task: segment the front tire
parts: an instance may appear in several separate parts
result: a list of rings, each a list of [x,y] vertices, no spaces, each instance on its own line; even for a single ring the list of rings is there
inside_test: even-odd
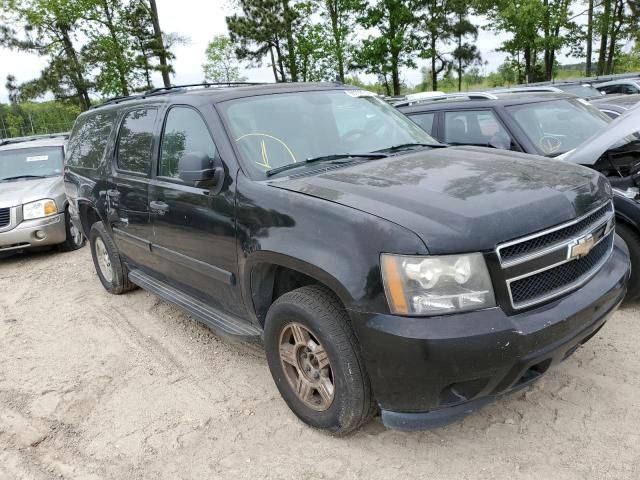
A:
[[[65,211],[65,224],[66,238],[65,242],[58,246],[59,250],[63,252],[68,252],[76,250],[84,246],[85,242],[85,238],[80,229],[75,226],[72,221],[68,211]]]
[[[640,233],[635,229],[618,221],[615,228],[616,232],[625,242],[629,251],[631,263],[631,277],[628,286],[628,291],[624,301],[632,301],[638,299],[640,296]]]
[[[350,325],[346,311],[340,302],[330,290],[322,286],[314,285],[303,287],[285,294],[276,300],[269,310],[266,319],[264,337],[267,360],[275,383],[287,405],[305,424],[339,435],[348,433],[358,428],[371,418],[376,409],[367,373],[360,355],[356,337]]]
[[[92,225],[89,236],[91,253],[96,272],[104,288],[110,293],[118,295],[136,288],[134,284],[129,281],[126,267],[121,258],[118,250],[115,244],[107,232],[102,222],[97,222]]]

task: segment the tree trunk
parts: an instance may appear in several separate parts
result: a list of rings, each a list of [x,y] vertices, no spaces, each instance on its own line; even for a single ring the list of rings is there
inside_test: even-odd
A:
[[[339,17],[340,13],[338,10],[338,0],[327,0],[326,3],[330,18],[335,47],[335,51],[338,73],[338,78],[341,83],[344,83],[345,79],[344,54],[341,34],[339,22]]]
[[[624,3],[620,0],[615,1],[613,15],[611,21],[611,30],[609,44],[609,50],[606,65],[606,74],[612,74],[613,71],[615,52],[618,35],[622,26],[624,10]]]
[[[530,46],[526,46],[523,50],[525,62],[525,83],[532,83],[533,80],[531,74],[532,67],[531,56],[532,50]]]
[[[129,91],[124,64],[125,64],[122,54],[123,50],[118,39],[115,26],[113,23],[112,13],[107,0],[102,0],[102,6],[106,20],[105,25],[113,42],[116,47],[115,52],[115,67],[118,73],[121,93],[124,96],[129,96]]]
[[[269,47],[269,52],[271,60],[272,68],[275,82],[277,83],[279,82],[275,58],[274,57],[273,48],[274,48],[272,44],[270,44]]]
[[[610,26],[611,10],[611,0],[603,0],[604,9],[602,19],[600,48],[599,55],[597,70],[597,75],[601,75],[604,74],[605,70],[606,55],[608,42],[608,35]]]
[[[432,90],[435,91],[437,90],[437,75],[438,73],[436,67],[436,63],[437,59],[435,54],[436,41],[432,33],[430,42],[431,54],[432,52],[431,60],[431,64],[432,86]]]
[[[90,99],[89,97],[87,83],[84,78],[81,65],[71,40],[68,29],[60,26],[60,30],[62,33],[62,40],[65,48],[65,52],[71,64],[71,78],[79,100],[82,109],[87,110],[91,105]]]
[[[160,26],[156,0],[149,0],[151,11],[152,20],[156,45],[156,54],[158,57],[164,86],[168,88],[171,84],[169,73],[169,68],[167,60],[167,54],[162,37],[162,32]]]
[[[287,78],[285,72],[284,64],[282,56],[282,51],[281,51],[279,39],[276,38],[275,44],[276,54],[277,54],[278,66],[280,73],[280,81],[282,82],[286,82]]]
[[[586,48],[586,76],[590,78],[592,71],[592,53],[593,31],[593,8],[594,10],[593,0],[588,0],[588,14]]]
[[[544,0],[543,3],[544,10],[543,15],[544,43],[544,60],[545,76],[545,80],[548,81],[552,80],[552,71],[553,67],[552,60],[553,55],[551,46],[550,29],[550,17],[549,2],[548,0]]]
[[[289,0],[283,0],[282,3],[283,7],[284,19],[287,41],[288,60],[290,77],[293,82],[298,82],[298,76],[295,52],[295,45],[292,28],[292,14],[289,5]]]
[[[458,91],[461,92],[462,88],[462,59],[461,55],[462,47],[462,35],[461,31],[458,31],[457,39],[458,55],[458,67],[457,71],[458,77]],[[458,18],[458,24],[461,25],[463,17],[462,13],[459,13]]]

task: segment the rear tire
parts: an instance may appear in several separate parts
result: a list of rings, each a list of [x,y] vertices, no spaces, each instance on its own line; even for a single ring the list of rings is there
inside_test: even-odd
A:
[[[632,301],[638,299],[640,296],[640,233],[635,229],[625,224],[618,222],[615,228],[616,232],[625,242],[629,250],[631,262],[631,277],[628,286],[628,291],[624,301]]]
[[[115,244],[107,232],[102,222],[97,222],[92,225],[89,236],[91,253],[97,275],[105,289],[110,293],[118,295],[137,288],[134,284],[129,281],[127,269],[121,258],[118,250]]]
[[[267,313],[264,336],[267,360],[274,380],[283,398],[295,415],[308,425],[338,435],[346,434],[358,428],[370,419],[376,410],[369,379],[362,361],[356,337],[350,325],[346,310],[330,290],[323,286],[314,285],[303,287],[287,293],[276,300]]]
[[[63,252],[68,252],[76,250],[84,246],[86,240],[84,236],[80,230],[76,228],[72,221],[68,211],[65,211],[65,224],[66,238],[65,242],[59,245],[58,249]]]

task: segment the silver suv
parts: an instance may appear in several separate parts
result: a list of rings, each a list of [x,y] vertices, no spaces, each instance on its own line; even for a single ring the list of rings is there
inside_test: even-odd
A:
[[[73,226],[67,209],[68,205],[63,184],[63,163],[68,134],[58,134],[0,140],[0,252],[21,250],[33,247],[57,245],[61,251],[70,251],[83,247],[84,238],[81,232]]]

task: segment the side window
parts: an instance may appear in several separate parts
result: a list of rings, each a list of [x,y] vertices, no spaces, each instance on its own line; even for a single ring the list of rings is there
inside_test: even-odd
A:
[[[637,93],[637,89],[630,85],[622,85],[622,93],[625,94],[633,94]]]
[[[83,168],[96,169],[104,155],[105,148],[111,133],[116,116],[115,111],[111,111],[103,113],[87,114],[78,118],[74,126],[70,138],[66,158],[66,164],[70,166]]]
[[[481,146],[486,146],[508,150],[512,148],[513,143],[510,136],[498,120],[493,112],[488,110],[480,110],[476,111],[465,111],[445,112],[445,143],[474,145]]]
[[[157,113],[157,109],[138,109],[128,112],[125,116],[120,127],[117,154],[117,163],[118,169],[148,175],[150,174],[150,169],[153,145],[153,134]]]
[[[434,136],[433,135],[433,126],[435,114],[433,113],[426,113],[422,114],[418,114],[410,116],[410,119],[414,121],[417,124],[430,135]]]
[[[178,169],[179,161],[182,156],[191,152],[199,152],[206,153],[212,160],[216,154],[216,148],[205,124],[199,113],[192,108],[184,107],[172,107],[167,115],[162,138],[159,172],[159,176],[179,178]]]

